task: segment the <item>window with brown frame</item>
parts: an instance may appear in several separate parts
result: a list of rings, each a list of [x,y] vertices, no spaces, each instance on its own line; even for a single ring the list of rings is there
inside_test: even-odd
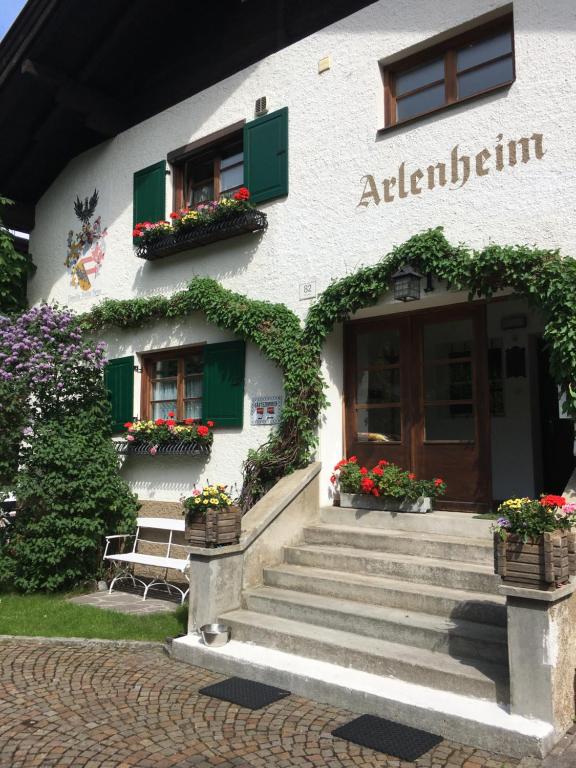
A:
[[[436,46],[383,67],[385,98],[385,128],[409,121],[511,84],[515,78],[513,22],[511,15],[456,36]]]
[[[244,184],[244,153],[242,128],[237,124],[184,147],[169,154],[168,159],[172,164],[174,176],[174,210],[184,207],[193,208],[204,202],[217,199],[223,196],[230,196]]]
[[[168,412],[174,412],[176,420],[182,421],[189,418],[202,420],[203,378],[203,347],[195,347],[150,355],[143,357],[143,371],[141,411],[144,419],[168,418]]]

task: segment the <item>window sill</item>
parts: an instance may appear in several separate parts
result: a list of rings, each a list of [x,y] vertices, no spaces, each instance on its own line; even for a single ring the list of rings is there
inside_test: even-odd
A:
[[[159,445],[149,441],[131,443],[125,440],[120,441],[114,441],[114,446],[117,454],[121,456],[134,455],[182,456],[207,457],[210,455],[211,449],[210,445],[187,442],[176,442]],[[157,450],[152,455],[150,452],[155,446]]]
[[[259,210],[249,210],[217,221],[199,225],[192,229],[163,237],[150,244],[137,248],[136,257],[151,261],[156,260],[176,253],[196,248],[244,234],[262,231],[267,228],[267,215]]]

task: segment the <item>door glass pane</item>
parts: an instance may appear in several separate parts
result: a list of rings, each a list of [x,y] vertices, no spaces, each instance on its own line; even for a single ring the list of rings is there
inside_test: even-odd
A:
[[[424,363],[428,364],[434,360],[438,361],[442,360],[447,362],[452,359],[471,356],[472,352],[473,327],[471,318],[446,322],[429,324],[424,327]]]
[[[458,75],[458,98],[462,99],[501,84],[509,82],[513,79],[513,71],[512,58],[510,57],[486,65],[474,70]]]
[[[399,368],[387,368],[389,369],[371,370],[362,370],[358,372],[357,392],[357,403],[370,404],[374,403],[378,404],[383,403],[398,403],[400,400],[400,372]]]
[[[400,359],[400,335],[398,330],[394,329],[386,330],[374,330],[359,334],[357,338],[357,368],[362,368],[375,367],[398,364]]]
[[[425,376],[425,397],[427,401],[450,400],[469,400],[473,398],[472,375],[472,362],[459,362],[444,364],[431,364],[426,367]]]
[[[176,377],[178,370],[178,360],[163,360],[161,361],[156,361],[153,366],[152,378],[171,377]]]
[[[432,110],[441,106],[445,103],[445,87],[443,83],[398,100],[397,101],[397,120],[404,120],[409,118]]]
[[[163,381],[161,380],[152,382],[152,400],[175,400],[177,395],[177,382],[174,380],[169,380]]]
[[[462,441],[474,441],[475,435],[474,407],[470,404],[455,404],[453,405],[426,405],[425,410],[425,439],[441,441],[449,440]]]
[[[459,72],[463,70],[512,52],[512,45],[511,32],[507,31],[494,36],[474,43],[462,49],[457,52],[457,69]]]
[[[167,413],[172,412],[176,413],[177,405],[176,400],[168,401],[152,403],[152,417],[154,420],[160,418],[165,419],[169,418]]]
[[[357,409],[357,442],[399,442],[401,439],[401,413],[400,408],[394,407],[389,408]]]
[[[395,82],[395,87],[396,95],[400,96],[411,91],[429,84],[436,81],[444,79],[444,61],[442,57],[426,64],[396,75]]]

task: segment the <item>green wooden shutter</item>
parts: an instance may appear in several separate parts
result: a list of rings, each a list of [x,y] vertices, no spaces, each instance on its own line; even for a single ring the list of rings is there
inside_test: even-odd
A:
[[[112,432],[122,431],[125,423],[133,420],[134,398],[134,356],[129,356],[111,360],[106,365],[104,371],[104,382],[110,399],[112,412]]]
[[[134,173],[133,200],[133,225],[146,221],[154,222],[165,219],[166,213],[166,162],[164,160]]]
[[[235,341],[204,346],[203,414],[203,422],[210,420],[215,422],[216,427],[242,427],[243,423],[244,382],[245,362],[245,343],[241,341]]]
[[[247,123],[244,127],[245,184],[250,191],[251,201],[256,204],[288,194],[288,108],[286,107]]]

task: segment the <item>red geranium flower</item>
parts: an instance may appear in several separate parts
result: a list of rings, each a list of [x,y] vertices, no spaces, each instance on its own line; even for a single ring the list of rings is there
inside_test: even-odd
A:
[[[133,423],[131,422],[126,422],[123,426],[128,429],[130,429],[133,425]]]
[[[441,478],[435,478],[434,480],[434,484],[437,488],[438,487],[444,483],[443,479]]]
[[[208,435],[209,431],[208,427],[200,425],[197,430],[198,434],[199,435],[203,437]]]
[[[388,461],[383,459],[378,462],[378,465],[382,467],[382,466],[386,466],[390,463]]]
[[[410,480],[414,480],[416,479],[416,475],[414,473],[410,473],[409,472],[408,477]]]
[[[380,495],[378,488],[374,487],[371,492],[373,496],[377,497],[381,496]]]
[[[350,456],[348,460],[349,463],[357,463],[357,457],[355,456]]]
[[[381,467],[377,466],[372,469],[372,473],[377,476],[383,476],[383,471]]]
[[[368,471],[366,467],[362,467],[360,470],[360,474],[365,475],[369,474],[368,473]]]
[[[184,424],[188,425],[192,425],[194,423],[194,419],[192,418],[188,418],[184,419]]]
[[[366,493],[370,493],[374,487],[374,482],[371,478],[365,477],[361,480],[361,486],[362,490]]]
[[[237,200],[244,201],[249,199],[250,195],[250,194],[249,190],[245,187],[241,187],[233,196],[235,200]]]
[[[158,426],[162,426],[165,424],[165,420],[161,418],[157,418],[154,423]]]
[[[207,426],[211,428],[214,427],[214,422],[209,420],[208,422],[207,420]]]
[[[330,482],[335,485],[337,478],[335,474],[332,474],[330,478]]]
[[[176,212],[174,211],[170,213],[170,218],[173,219],[178,219],[181,217],[179,212]]]
[[[176,421],[172,419],[170,419],[166,421],[166,426],[171,427],[177,426],[176,425]]]
[[[345,459],[341,459],[334,467],[334,471],[338,470],[342,467],[347,465],[348,461]]]
[[[549,494],[542,497],[540,501],[541,505],[547,507],[563,507],[566,503],[565,497],[551,494]]]

